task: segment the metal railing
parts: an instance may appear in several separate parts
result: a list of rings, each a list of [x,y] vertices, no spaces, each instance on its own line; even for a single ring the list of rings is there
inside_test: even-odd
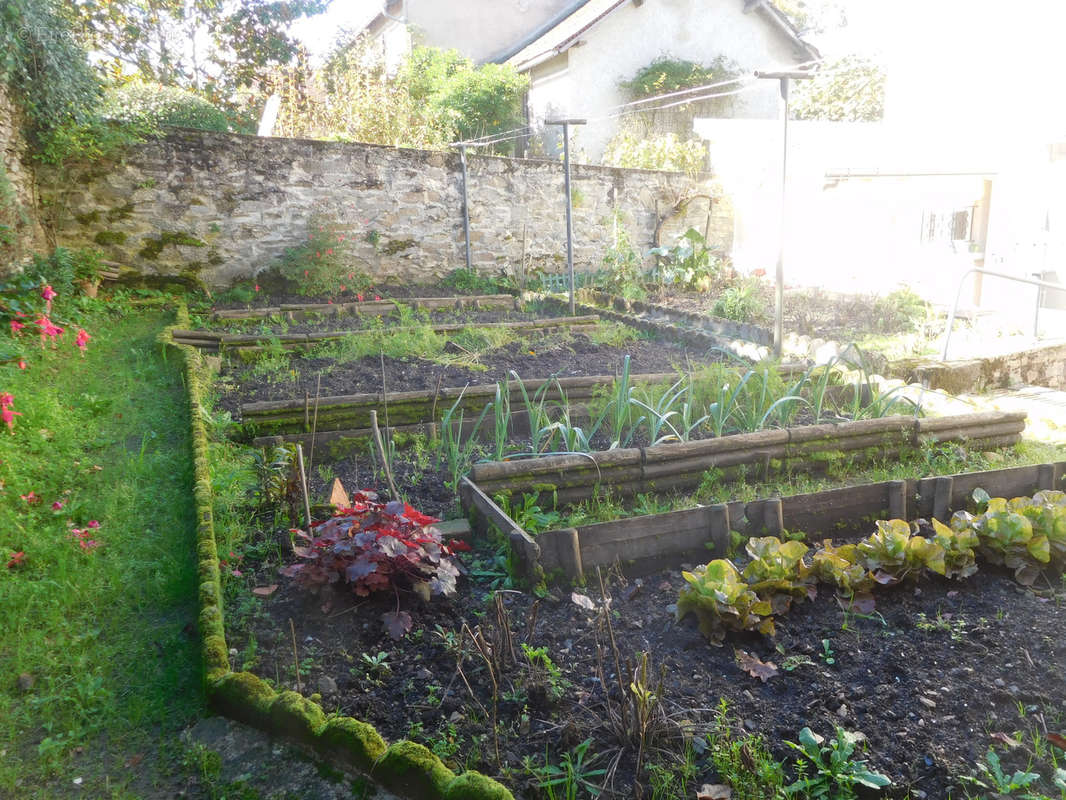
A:
[[[967,278],[972,274],[976,273],[1027,284],[1037,286],[1038,288],[1033,320],[1033,338],[1039,338],[1039,314],[1044,295],[1043,290],[1047,289],[1058,290],[1066,292],[1066,285],[1053,283],[1032,278],[1028,278],[992,271],[977,267],[972,267],[961,276],[955,300],[948,318],[944,345],[942,353],[942,360],[947,361],[948,349],[960,299]]]

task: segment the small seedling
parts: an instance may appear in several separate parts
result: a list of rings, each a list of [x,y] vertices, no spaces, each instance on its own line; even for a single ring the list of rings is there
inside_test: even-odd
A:
[[[822,650],[819,654],[819,656],[825,664],[831,666],[836,664],[835,653],[831,646],[829,638],[821,640]]]

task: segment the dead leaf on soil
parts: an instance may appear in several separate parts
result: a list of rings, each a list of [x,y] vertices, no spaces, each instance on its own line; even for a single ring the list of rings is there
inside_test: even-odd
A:
[[[590,611],[596,611],[596,604],[588,597],[577,592],[572,592],[571,597],[572,602],[580,607]]]
[[[269,597],[277,590],[278,586],[277,584],[256,587],[251,590],[253,594],[260,597]]]
[[[990,735],[991,739],[1004,745],[1009,749],[1015,749],[1021,746],[1021,742],[1017,740],[1005,733],[999,732],[995,732]]]
[[[731,786],[720,784],[704,784],[697,793],[697,800],[731,800],[732,794]]]
[[[770,678],[774,677],[778,674],[778,670],[776,666],[773,662],[764,662],[755,656],[741,649],[736,649],[735,654],[738,665],[751,676],[759,679],[764,683]]]
[[[387,612],[381,615],[386,630],[391,638],[397,640],[403,637],[412,627],[413,621],[409,613],[405,611],[397,611],[395,612]]]
[[[140,764],[144,757],[142,753],[138,753],[131,756],[126,760],[125,765],[126,769],[131,769],[136,767]]]
[[[1057,733],[1049,732],[1046,735],[1046,740],[1056,747],[1066,752],[1066,736]]]

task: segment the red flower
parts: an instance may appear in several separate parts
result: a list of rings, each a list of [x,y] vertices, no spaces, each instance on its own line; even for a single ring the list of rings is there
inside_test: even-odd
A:
[[[24,370],[28,367],[27,366],[24,360],[20,359],[19,358],[18,365],[18,366],[20,370]]]
[[[304,275],[306,279],[309,275],[309,270],[304,270]]]
[[[448,549],[454,552],[469,552],[472,548],[467,542],[453,538],[448,541],[447,545]]]
[[[339,291],[343,293],[343,292],[347,291],[347,289],[346,285],[341,285]]]
[[[9,324],[11,329],[12,335],[18,335],[16,334],[26,326],[24,324],[14,319],[11,319]]]
[[[321,258],[321,253],[320,251],[316,251],[315,256],[316,259]]]
[[[375,295],[374,298],[375,301],[380,301],[381,299],[380,295]]]
[[[344,236],[343,234],[339,235],[338,234],[337,241],[339,242],[343,242],[345,237]]]
[[[357,294],[356,297],[357,301],[362,302],[364,301],[364,295],[362,294]]]
[[[86,526],[91,529],[97,529],[101,527],[100,523],[96,520],[91,520]]]
[[[41,297],[46,301],[46,309],[50,314],[53,299],[57,296],[57,294],[50,285],[46,285],[41,292]]]
[[[326,250],[327,255],[331,255],[333,254],[333,250],[334,249],[330,248]]]
[[[766,270],[761,268],[753,270],[752,274],[757,277],[762,277],[766,275]]]
[[[64,505],[63,501],[58,500],[53,502],[52,507],[51,505],[53,511],[61,511]]]
[[[75,343],[77,347],[81,350],[83,356],[86,349],[87,342],[92,338],[84,329],[79,328],[77,332]]]
[[[255,284],[254,289],[256,293],[260,292],[260,286],[259,284]]]
[[[41,498],[33,491],[30,491],[27,495],[20,495],[20,498],[29,504],[35,504],[39,502]]]
[[[7,563],[7,568],[12,569],[17,567],[24,561],[25,557],[24,551],[19,551],[13,553]]]

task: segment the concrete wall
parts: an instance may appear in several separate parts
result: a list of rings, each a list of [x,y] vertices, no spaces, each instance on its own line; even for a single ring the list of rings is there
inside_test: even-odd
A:
[[[59,182],[68,188],[59,206],[71,209],[56,221],[58,243],[73,246],[95,243],[108,258],[152,274],[193,274],[219,287],[272,266],[285,249],[305,240],[312,220],[327,220],[332,230],[352,244],[351,265],[379,279],[388,276],[407,281],[429,281],[464,263],[460,169],[457,154],[370,145],[256,137],[174,130],[164,139],[132,147],[120,163],[95,165],[87,177]],[[489,273],[513,268],[526,252],[528,262],[549,271],[560,271],[565,261],[565,227],[562,165],[557,162],[471,156],[469,160],[471,235],[474,266]],[[617,208],[635,246],[642,252],[652,246],[655,228],[682,196],[714,192],[713,188],[676,173],[575,166],[573,177],[575,259],[580,269],[598,268],[614,236],[613,217]],[[732,235],[730,209],[699,200],[688,204],[683,216],[664,225],[664,241],[690,224],[722,241]]]
[[[933,389],[940,389],[953,394],[1029,385],[1066,391],[1066,344],[1053,343],[1031,349],[976,360],[944,362],[901,362],[892,366],[893,374],[923,383]]]
[[[16,269],[17,264],[43,243],[43,236],[36,215],[32,172],[26,164],[29,149],[22,135],[23,115],[8,95],[5,86],[0,82],[0,153],[2,169],[0,173],[0,275],[8,274]]]
[[[743,73],[798,63],[790,44],[757,13],[743,14],[743,0],[659,0],[638,5],[627,3],[590,30],[579,45],[573,47],[564,55],[532,70],[529,103],[533,119],[538,123],[549,116],[600,117],[628,100],[618,84],[633,77],[639,70],[661,56],[707,63],[721,55],[734,62]],[[766,81],[732,100],[732,116],[773,118],[779,115],[779,90],[776,82]],[[578,146],[591,160],[598,160],[618,127],[618,119],[592,121],[575,135]]]

